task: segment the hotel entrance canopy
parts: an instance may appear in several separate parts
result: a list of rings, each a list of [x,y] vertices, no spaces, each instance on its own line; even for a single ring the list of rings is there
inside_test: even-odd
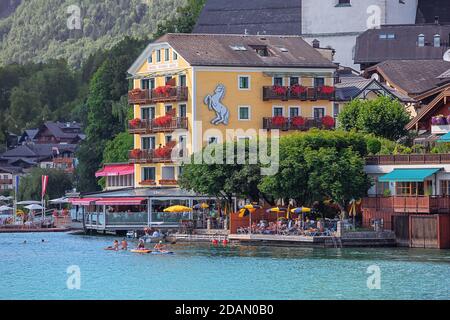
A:
[[[425,169],[419,168],[421,169],[395,169],[391,172],[383,176],[378,179],[379,182],[422,182],[429,177],[441,170],[441,168],[423,168]]]

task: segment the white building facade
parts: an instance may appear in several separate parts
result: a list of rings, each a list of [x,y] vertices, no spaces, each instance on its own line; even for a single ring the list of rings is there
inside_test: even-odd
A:
[[[416,19],[418,0],[302,0],[302,34],[307,42],[311,43],[315,39],[320,40],[320,47],[330,47],[336,50],[334,61],[339,63],[343,66],[351,67],[358,70],[359,66],[355,65],[353,59],[357,36],[368,29],[377,27],[386,24],[414,24]]]

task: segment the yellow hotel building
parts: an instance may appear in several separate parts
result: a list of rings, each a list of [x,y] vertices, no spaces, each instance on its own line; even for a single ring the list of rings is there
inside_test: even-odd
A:
[[[130,151],[130,162],[135,164],[135,187],[176,186],[181,169],[171,161],[168,151],[177,143],[185,143],[188,154],[199,150],[208,143],[222,142],[226,129],[257,129],[280,129],[282,134],[314,127],[331,128],[338,111],[334,102],[334,85],[337,66],[298,36],[269,36],[194,34],[167,34],[149,45],[130,68],[128,72],[133,82],[133,90],[129,92],[129,101],[134,109],[134,118],[129,125],[129,132],[134,135],[134,150]],[[251,138],[243,134],[233,138]]]

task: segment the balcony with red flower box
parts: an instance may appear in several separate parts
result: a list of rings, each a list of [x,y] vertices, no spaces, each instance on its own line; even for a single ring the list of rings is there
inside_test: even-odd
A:
[[[172,132],[179,129],[188,129],[188,117],[174,117],[167,115],[152,120],[142,119],[134,119],[129,121],[128,128],[129,133],[134,134],[146,134],[166,132]]]
[[[170,141],[166,146],[155,149],[144,150],[138,149],[131,150],[129,153],[129,157],[130,163],[146,164],[147,163],[171,163],[175,160],[172,157],[172,152],[176,145],[176,141]],[[179,152],[180,158],[181,156]]]
[[[284,101],[293,100],[313,101],[322,100],[328,100],[332,101],[335,100],[335,91],[334,87],[330,86],[312,87],[308,87],[299,85],[287,86],[263,86],[263,101],[274,100],[280,100]]]
[[[166,85],[153,89],[134,89],[128,92],[128,100],[130,104],[152,104],[160,102],[173,102],[188,101],[188,87]]]
[[[268,118],[263,118],[263,128],[267,130],[276,129],[284,131],[294,130],[303,131],[308,131],[309,129],[316,128],[331,130],[335,128],[335,119],[330,116],[326,116],[322,118],[309,118],[300,116],[287,118],[287,117],[278,116],[274,117]]]

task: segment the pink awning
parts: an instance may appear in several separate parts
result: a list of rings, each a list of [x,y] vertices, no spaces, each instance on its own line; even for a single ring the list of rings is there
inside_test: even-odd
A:
[[[98,177],[117,176],[121,176],[134,174],[134,165],[126,164],[118,164],[116,165],[105,165],[104,168],[96,172],[95,176]]]
[[[84,206],[88,206],[92,204],[96,201],[100,199],[98,198],[70,198],[69,201],[72,205]]]
[[[140,205],[147,199],[145,198],[128,198],[122,197],[124,198],[103,198],[95,202],[96,205]]]

